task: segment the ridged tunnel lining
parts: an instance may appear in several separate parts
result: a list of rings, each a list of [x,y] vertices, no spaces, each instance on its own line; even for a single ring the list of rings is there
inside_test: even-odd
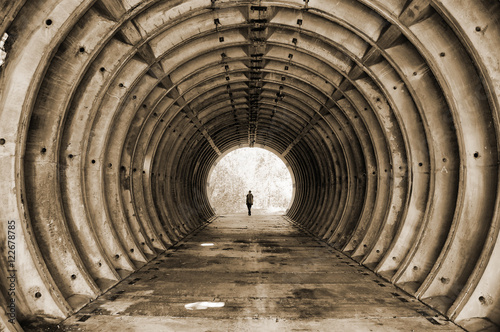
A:
[[[238,147],[263,147],[276,153],[286,162],[294,177],[294,200],[286,216],[456,322],[490,321],[500,325],[498,214],[498,145],[500,5],[497,1],[434,0],[348,1],[226,1],[50,0],[43,2],[20,1],[4,6],[0,33],[8,32],[7,57],[1,68],[0,154],[2,205],[0,209],[3,219],[16,221],[17,316],[20,321],[39,319],[61,321],[214,216],[205,190],[211,168],[220,156]],[[8,277],[7,242],[1,248],[2,281]],[[1,302],[7,315],[8,283],[3,281]],[[7,239],[9,229],[2,227],[0,235]],[[0,313],[5,325],[8,317]]]

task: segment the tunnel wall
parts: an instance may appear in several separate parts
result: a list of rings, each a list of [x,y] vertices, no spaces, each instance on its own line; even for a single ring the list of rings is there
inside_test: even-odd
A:
[[[5,62],[0,66],[0,181],[2,226],[0,230],[1,328],[20,330],[19,323],[61,321],[215,216],[208,200],[206,186],[211,167],[225,153],[239,147],[266,147],[286,162],[294,177],[294,198],[286,217],[471,331],[500,325],[500,255],[498,203],[498,140],[500,81],[500,4],[495,0],[368,0],[310,1],[154,0],[51,0],[6,2],[0,6],[0,34],[8,33]]]

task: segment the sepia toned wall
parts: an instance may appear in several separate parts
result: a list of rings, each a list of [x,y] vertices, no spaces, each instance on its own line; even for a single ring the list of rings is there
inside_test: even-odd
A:
[[[499,160],[500,32],[500,3],[496,0],[294,0],[272,1],[197,0],[78,0],[0,1],[0,33],[6,40],[1,53],[6,57],[0,68],[0,215],[3,221],[0,230],[0,329],[22,330],[8,319],[61,321],[215,216],[208,201],[206,185],[211,168],[221,155],[238,147],[263,147],[278,154],[294,174],[294,199],[286,216],[459,324],[472,330],[500,324]]]

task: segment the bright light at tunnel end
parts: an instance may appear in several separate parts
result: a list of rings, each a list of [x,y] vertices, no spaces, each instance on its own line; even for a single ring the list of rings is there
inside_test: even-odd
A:
[[[285,163],[275,154],[267,150],[259,148],[241,148],[230,152],[219,160],[213,167],[208,184],[208,195],[210,202],[216,213],[220,215],[225,214],[244,213],[246,209],[245,200],[247,193],[251,190],[254,197],[253,211],[257,213],[276,214],[283,214],[290,205],[293,191],[292,177]]]

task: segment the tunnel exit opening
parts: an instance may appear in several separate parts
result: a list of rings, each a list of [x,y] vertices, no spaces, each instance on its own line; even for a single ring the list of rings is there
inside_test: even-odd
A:
[[[215,163],[210,172],[207,190],[210,203],[216,214],[221,215],[246,213],[246,194],[251,190],[254,197],[254,202],[251,213],[258,214],[284,214],[289,207],[293,197],[293,184],[292,175],[287,165],[274,153],[262,148],[239,148],[224,155]]]

